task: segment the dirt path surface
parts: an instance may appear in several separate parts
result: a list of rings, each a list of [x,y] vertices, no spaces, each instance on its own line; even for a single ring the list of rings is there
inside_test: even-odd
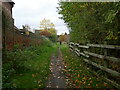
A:
[[[65,88],[66,82],[65,81],[65,77],[63,71],[62,71],[64,67],[63,64],[62,58],[62,54],[60,50],[60,48],[58,48],[58,54],[57,58],[54,54],[52,55],[50,69],[52,73],[50,74],[47,84],[47,88]]]

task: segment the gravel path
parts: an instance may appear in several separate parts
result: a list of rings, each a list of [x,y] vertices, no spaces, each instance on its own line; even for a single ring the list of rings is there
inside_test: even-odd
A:
[[[50,74],[47,84],[47,88],[65,88],[66,82],[65,83],[65,78],[64,74],[62,70],[64,69],[62,58],[62,54],[60,50],[60,48],[58,48],[58,56],[56,57],[53,53],[51,60],[51,62],[50,69],[52,73]]]

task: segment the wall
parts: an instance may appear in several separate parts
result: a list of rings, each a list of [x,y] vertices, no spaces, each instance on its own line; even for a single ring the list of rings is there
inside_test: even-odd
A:
[[[12,15],[10,9],[11,8],[10,5],[12,5],[6,2],[5,2],[3,3],[2,4],[2,39],[3,49],[10,48],[8,49],[12,49],[14,44],[14,40],[13,42],[14,38],[14,21],[12,17]]]
[[[19,47],[17,48],[22,48],[27,47],[33,45],[39,45],[42,41],[41,37],[39,36],[37,36],[33,33],[28,34],[30,35],[22,34],[21,35],[20,31],[15,29],[14,26],[14,19],[12,17],[12,4],[8,2],[4,2],[3,4],[2,2],[2,46],[3,50],[11,50],[9,51],[13,50],[14,46],[18,45]]]

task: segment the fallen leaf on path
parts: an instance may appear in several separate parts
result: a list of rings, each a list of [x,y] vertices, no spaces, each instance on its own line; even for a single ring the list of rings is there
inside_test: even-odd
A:
[[[98,87],[98,84],[95,85]]]
[[[83,84],[86,84],[86,81],[84,81]]]
[[[86,87],[89,88],[93,88],[91,87]]]
[[[80,84],[82,84],[82,81],[79,81]]]
[[[13,84],[14,88],[16,85],[14,82]]]
[[[75,80],[75,82],[80,82],[77,80]]]
[[[106,86],[108,85],[104,82],[104,84],[102,85]]]
[[[76,88],[80,88],[80,86],[76,86]]]
[[[42,85],[37,85],[40,87]]]
[[[78,79],[80,77],[79,73],[78,75]]]
[[[88,85],[90,86],[90,82]]]
[[[40,80],[37,82],[40,83],[42,81]]]
[[[35,77],[35,74],[32,74],[32,77]]]
[[[90,81],[91,84],[93,81]]]

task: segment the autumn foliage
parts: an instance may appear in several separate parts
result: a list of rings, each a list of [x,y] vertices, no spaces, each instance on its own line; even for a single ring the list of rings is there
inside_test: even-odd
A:
[[[69,34],[65,33],[66,34],[61,34],[59,37],[59,41],[62,42],[69,42]]]
[[[49,19],[45,19],[45,18],[41,21],[40,22],[40,35],[44,36],[50,39],[51,41],[56,42],[57,38],[57,32],[55,28],[55,26]]]
[[[40,35],[42,35],[48,37],[52,36],[51,35],[51,33],[46,30],[42,31],[41,30]]]

